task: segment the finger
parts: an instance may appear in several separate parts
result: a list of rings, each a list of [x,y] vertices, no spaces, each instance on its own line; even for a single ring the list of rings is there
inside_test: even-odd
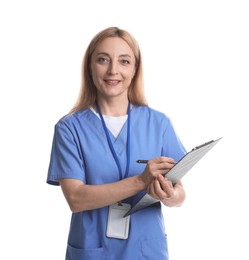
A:
[[[160,200],[162,200],[166,198],[167,196],[167,195],[163,190],[161,186],[159,181],[158,180],[157,178],[153,183],[155,194]]]
[[[174,188],[172,182],[168,180],[164,177],[161,175],[159,175],[157,179],[159,183],[161,188],[167,195],[167,197],[172,197],[174,193]]]
[[[164,199],[167,197],[167,194],[161,189],[159,181],[156,178],[151,184],[149,190],[150,188],[150,195],[155,198],[162,201]]]
[[[163,175],[167,174],[170,169],[174,166],[174,164],[166,162],[162,163],[156,163],[152,161],[151,160],[149,164],[148,162],[147,169],[148,171],[154,179],[156,177],[160,174]]]
[[[175,163],[174,159],[169,157],[164,157],[163,156],[149,160],[147,164],[156,164],[162,167],[163,167],[164,164],[169,165],[174,165]]]
[[[159,170],[163,170],[165,175],[169,170],[173,168],[175,164],[174,160],[170,158],[167,158],[171,160],[167,161],[169,160],[166,160],[158,164],[158,168]]]
[[[159,157],[152,160],[155,161],[157,163],[166,163],[164,162],[173,163],[174,165],[175,162],[173,158],[162,156]]]
[[[146,166],[145,171],[145,180],[147,183],[148,184],[150,183],[160,175],[164,175],[173,167],[175,163],[173,159],[168,157],[160,157],[158,158],[157,158],[149,160]]]

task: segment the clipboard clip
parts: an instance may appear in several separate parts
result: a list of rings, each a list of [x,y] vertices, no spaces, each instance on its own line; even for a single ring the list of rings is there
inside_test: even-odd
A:
[[[204,144],[197,146],[191,150],[193,151],[205,146],[211,144],[213,141],[214,143],[214,140],[210,140],[212,141],[206,142]]]

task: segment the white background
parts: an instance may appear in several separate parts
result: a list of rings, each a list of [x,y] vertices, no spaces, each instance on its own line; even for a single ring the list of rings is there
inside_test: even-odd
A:
[[[164,208],[166,226],[171,260],[183,260],[230,259],[249,260],[248,245],[249,221],[248,206],[248,150],[249,140],[248,107],[249,65],[249,9],[246,1],[236,0],[143,1],[129,0],[123,1],[105,0],[77,1],[71,0],[15,1],[8,0],[0,2],[0,99],[1,113],[0,142],[1,162],[0,166],[1,182],[0,195],[1,203],[0,232],[1,246],[0,259],[51,260],[64,260],[70,217],[70,212],[59,187],[53,187],[46,184],[46,178],[54,125],[58,119],[69,111],[76,99],[79,91],[81,61],[88,43],[97,32],[109,26],[117,26],[131,32],[139,42],[144,62],[146,96],[151,107],[162,111],[171,117],[177,131],[187,150],[206,141],[223,137],[220,142],[183,180],[187,195],[185,203],[179,208]]]

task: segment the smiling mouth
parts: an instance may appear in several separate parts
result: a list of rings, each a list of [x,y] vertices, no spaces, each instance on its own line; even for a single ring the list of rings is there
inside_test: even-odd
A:
[[[115,86],[119,84],[120,82],[120,80],[104,80],[107,84],[111,86]]]

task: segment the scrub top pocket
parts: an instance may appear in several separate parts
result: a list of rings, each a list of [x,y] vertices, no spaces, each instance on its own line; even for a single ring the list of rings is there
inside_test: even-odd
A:
[[[167,239],[166,235],[163,237],[143,240],[141,243],[142,255],[142,259],[145,260],[168,260],[168,252]]]
[[[106,259],[105,257],[104,250],[103,248],[85,249],[81,249],[75,248],[69,245],[67,247],[66,260],[102,260]]]

